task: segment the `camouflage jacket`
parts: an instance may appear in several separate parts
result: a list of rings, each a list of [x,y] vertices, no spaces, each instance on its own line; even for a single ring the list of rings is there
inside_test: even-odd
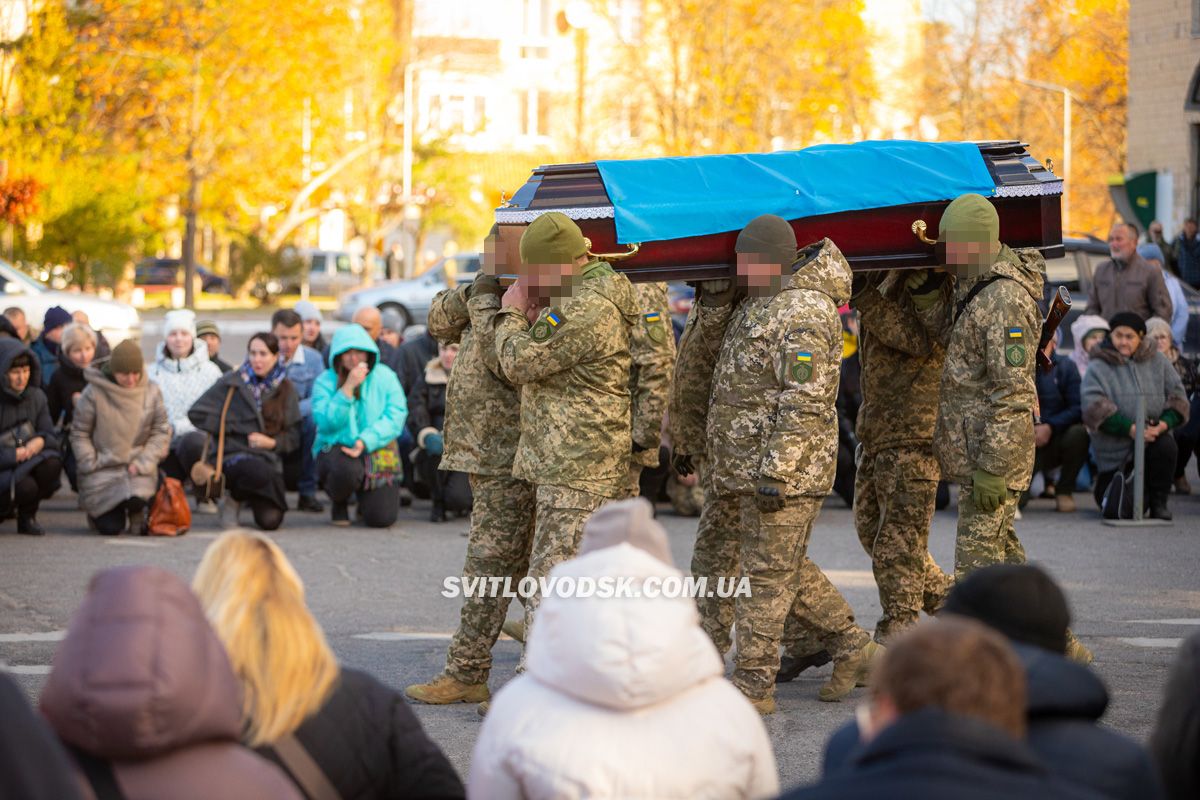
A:
[[[716,308],[706,307],[697,299],[690,312],[678,345],[678,355],[674,368],[669,408],[669,432],[672,452],[703,457],[706,450],[706,431],[713,376],[725,331],[736,304]]]
[[[631,374],[630,331],[641,315],[629,279],[614,272],[605,262],[593,261],[584,267],[583,277],[564,304],[545,309],[531,327],[520,309],[503,307],[494,320],[495,347],[501,370],[512,383],[522,386],[520,438],[513,470],[514,476],[536,484],[564,486],[609,497],[623,496],[627,488],[632,439],[629,383]]]
[[[975,296],[949,328],[934,446],[943,474],[947,479],[966,482],[977,468],[1005,478],[1011,490],[1023,490],[1029,487],[1035,453],[1033,419],[1036,404],[1035,357],[1042,321],[1037,302],[1043,291],[1044,261],[1036,251],[1015,252],[1004,245],[992,269],[973,280],[960,282],[955,291],[956,310],[975,284],[1000,275]]]
[[[932,443],[937,414],[939,389],[946,349],[940,337],[951,308],[951,286],[943,286],[943,300],[927,312],[917,311],[905,286],[908,272],[891,271],[851,300],[858,313],[862,399],[855,431],[866,452],[873,453],[896,447],[929,447]],[[938,475],[935,469],[929,479],[936,480]]]
[[[823,496],[833,487],[839,433],[835,407],[843,344],[838,308],[850,298],[851,268],[834,243],[827,239],[806,248],[782,291],[770,298],[750,297],[737,306],[725,332],[714,376],[707,431],[707,454],[713,487],[720,493],[752,494],[761,478],[772,478],[787,484],[789,495]]]
[[[439,293],[432,302],[427,325],[430,334],[444,344],[459,342],[460,346],[446,391],[446,407],[444,429],[444,452],[440,469],[492,476],[510,475],[519,437],[520,392],[501,376],[490,331],[491,316],[499,309],[499,299],[492,295],[481,295],[467,302],[466,291],[470,284],[463,284]],[[483,327],[473,326],[471,307],[485,313]]]
[[[645,449],[630,456],[632,463],[647,467],[658,467],[663,418],[668,404],[676,351],[665,283],[642,283],[633,285],[641,319],[631,330],[630,347],[632,367],[629,387],[632,407],[632,441]]]

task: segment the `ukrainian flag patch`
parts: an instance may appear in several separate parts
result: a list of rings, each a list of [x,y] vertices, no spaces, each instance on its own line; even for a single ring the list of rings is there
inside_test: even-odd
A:
[[[545,342],[554,334],[559,326],[564,322],[564,318],[558,309],[551,309],[544,314],[544,316],[535,323],[530,330],[531,337],[537,342]]]
[[[666,342],[666,330],[662,324],[663,318],[661,313],[656,311],[643,313],[643,323],[648,335],[653,342],[660,343]]]
[[[1023,338],[1023,329],[1019,327],[1010,327],[1007,332],[1008,338],[1015,340],[1019,340]]]
[[[796,353],[795,360],[790,369],[791,378],[797,382],[803,384],[808,382],[811,378],[813,374],[812,356],[811,352],[805,351],[800,351]]]
[[[796,359],[797,362],[811,362],[812,358],[811,352],[802,352],[797,352]]]
[[[546,319],[550,326],[557,328],[561,322],[561,318],[553,310],[547,314]]]
[[[661,321],[661,314],[657,312],[650,312],[643,315],[645,319],[648,323],[656,323]]]

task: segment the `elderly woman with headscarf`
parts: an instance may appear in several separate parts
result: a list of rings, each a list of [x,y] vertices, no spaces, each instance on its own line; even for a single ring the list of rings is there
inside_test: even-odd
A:
[[[1146,495],[1151,518],[1170,520],[1168,500],[1177,454],[1176,440],[1167,432],[1187,422],[1189,407],[1180,378],[1166,356],[1159,352],[1154,339],[1148,336],[1145,322],[1134,312],[1120,312],[1109,319],[1111,334],[1089,352],[1090,364],[1083,381],[1082,396],[1083,419],[1092,437],[1092,447],[1098,469],[1095,493],[1097,504],[1101,503],[1109,484],[1132,458],[1139,397],[1144,398],[1145,474]]]

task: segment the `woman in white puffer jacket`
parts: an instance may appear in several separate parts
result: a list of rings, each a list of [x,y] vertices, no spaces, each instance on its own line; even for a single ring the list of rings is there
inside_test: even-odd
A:
[[[474,749],[467,795],[475,800],[510,798],[762,798],[778,794],[777,766],[763,723],[749,702],[724,677],[724,665],[700,625],[692,598],[647,598],[560,597],[552,591],[542,601],[528,639],[525,672],[506,685],[493,700]],[[648,578],[682,577],[672,564],[665,534],[646,500],[638,499],[606,504],[585,525],[580,556],[553,568],[550,578],[631,578],[635,588]]]
[[[197,431],[189,419],[188,412],[197,399],[222,377],[219,367],[210,360],[206,345],[196,346],[196,321],[194,312],[187,310],[173,310],[165,315],[163,332],[165,341],[154,362],[147,370],[148,379],[160,388],[172,431],[172,437],[169,455],[163,465],[163,470],[170,476],[182,481],[186,480],[192,466],[201,457],[206,435]]]

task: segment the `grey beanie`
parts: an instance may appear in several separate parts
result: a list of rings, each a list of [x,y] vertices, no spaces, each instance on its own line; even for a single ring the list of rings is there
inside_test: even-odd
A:
[[[652,505],[645,499],[640,497],[605,504],[594,513],[585,524],[579,555],[625,543],[641,549],[669,566],[674,566],[664,528],[654,520]]]
[[[303,300],[297,302],[294,307],[294,311],[300,316],[302,321],[310,321],[314,320],[323,322],[323,317],[320,311],[312,302]]]

